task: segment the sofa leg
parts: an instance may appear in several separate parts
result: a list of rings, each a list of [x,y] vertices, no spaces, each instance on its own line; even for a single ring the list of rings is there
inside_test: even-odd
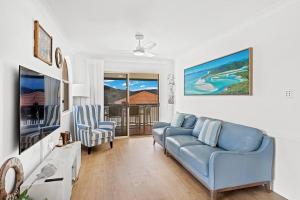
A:
[[[215,190],[210,190],[210,200],[217,200],[217,191]]]
[[[153,147],[155,144],[155,140],[153,138]]]
[[[168,158],[170,155],[166,148],[165,149],[165,154]]]
[[[92,149],[92,147],[88,147],[88,154],[90,154]]]
[[[264,184],[264,186],[267,192],[271,192],[272,190],[271,186],[271,182],[268,182]]]
[[[113,148],[113,141],[110,142],[110,147]]]

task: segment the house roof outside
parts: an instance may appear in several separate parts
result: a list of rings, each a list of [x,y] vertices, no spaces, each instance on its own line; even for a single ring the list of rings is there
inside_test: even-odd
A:
[[[38,92],[34,92],[27,94],[22,94],[21,99],[21,106],[31,106],[35,103],[38,103],[40,105],[44,105],[45,101],[45,99],[44,92],[36,91]]]
[[[129,99],[129,103],[132,104],[137,104],[135,105],[144,104],[158,104],[158,95],[156,94],[151,93],[147,91],[143,91],[139,92],[130,96]],[[122,98],[114,102],[114,104],[121,104],[126,102],[126,98]]]

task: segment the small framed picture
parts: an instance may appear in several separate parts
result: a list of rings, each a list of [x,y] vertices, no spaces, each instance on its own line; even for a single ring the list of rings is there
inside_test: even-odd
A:
[[[34,55],[37,59],[38,58],[49,65],[52,65],[52,38],[39,23],[36,19],[34,22]]]

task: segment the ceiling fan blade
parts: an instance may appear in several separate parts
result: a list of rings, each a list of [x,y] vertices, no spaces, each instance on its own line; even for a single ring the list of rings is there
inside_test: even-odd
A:
[[[147,57],[152,57],[157,56],[155,54],[147,51],[143,54]]]
[[[154,42],[149,42],[144,45],[143,46],[144,49],[146,49],[150,50],[156,46],[157,44]]]

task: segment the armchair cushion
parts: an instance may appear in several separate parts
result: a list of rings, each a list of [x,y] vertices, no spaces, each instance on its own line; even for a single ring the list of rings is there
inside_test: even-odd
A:
[[[179,155],[179,151],[180,147],[186,146],[189,145],[199,145],[204,144],[198,140],[194,136],[190,135],[176,135],[171,137],[166,137],[166,143],[167,149],[178,155]]]
[[[99,138],[104,138],[111,137],[113,136],[113,132],[109,130],[103,129],[94,129],[93,131],[92,129],[92,134],[93,132],[91,139],[91,140],[95,140]]]
[[[184,161],[190,165],[191,168],[205,176],[208,176],[209,170],[209,161],[211,156],[213,152],[219,151],[223,151],[221,149],[212,147],[207,145],[192,145],[190,146],[185,146],[181,148],[180,149],[180,155]]]

